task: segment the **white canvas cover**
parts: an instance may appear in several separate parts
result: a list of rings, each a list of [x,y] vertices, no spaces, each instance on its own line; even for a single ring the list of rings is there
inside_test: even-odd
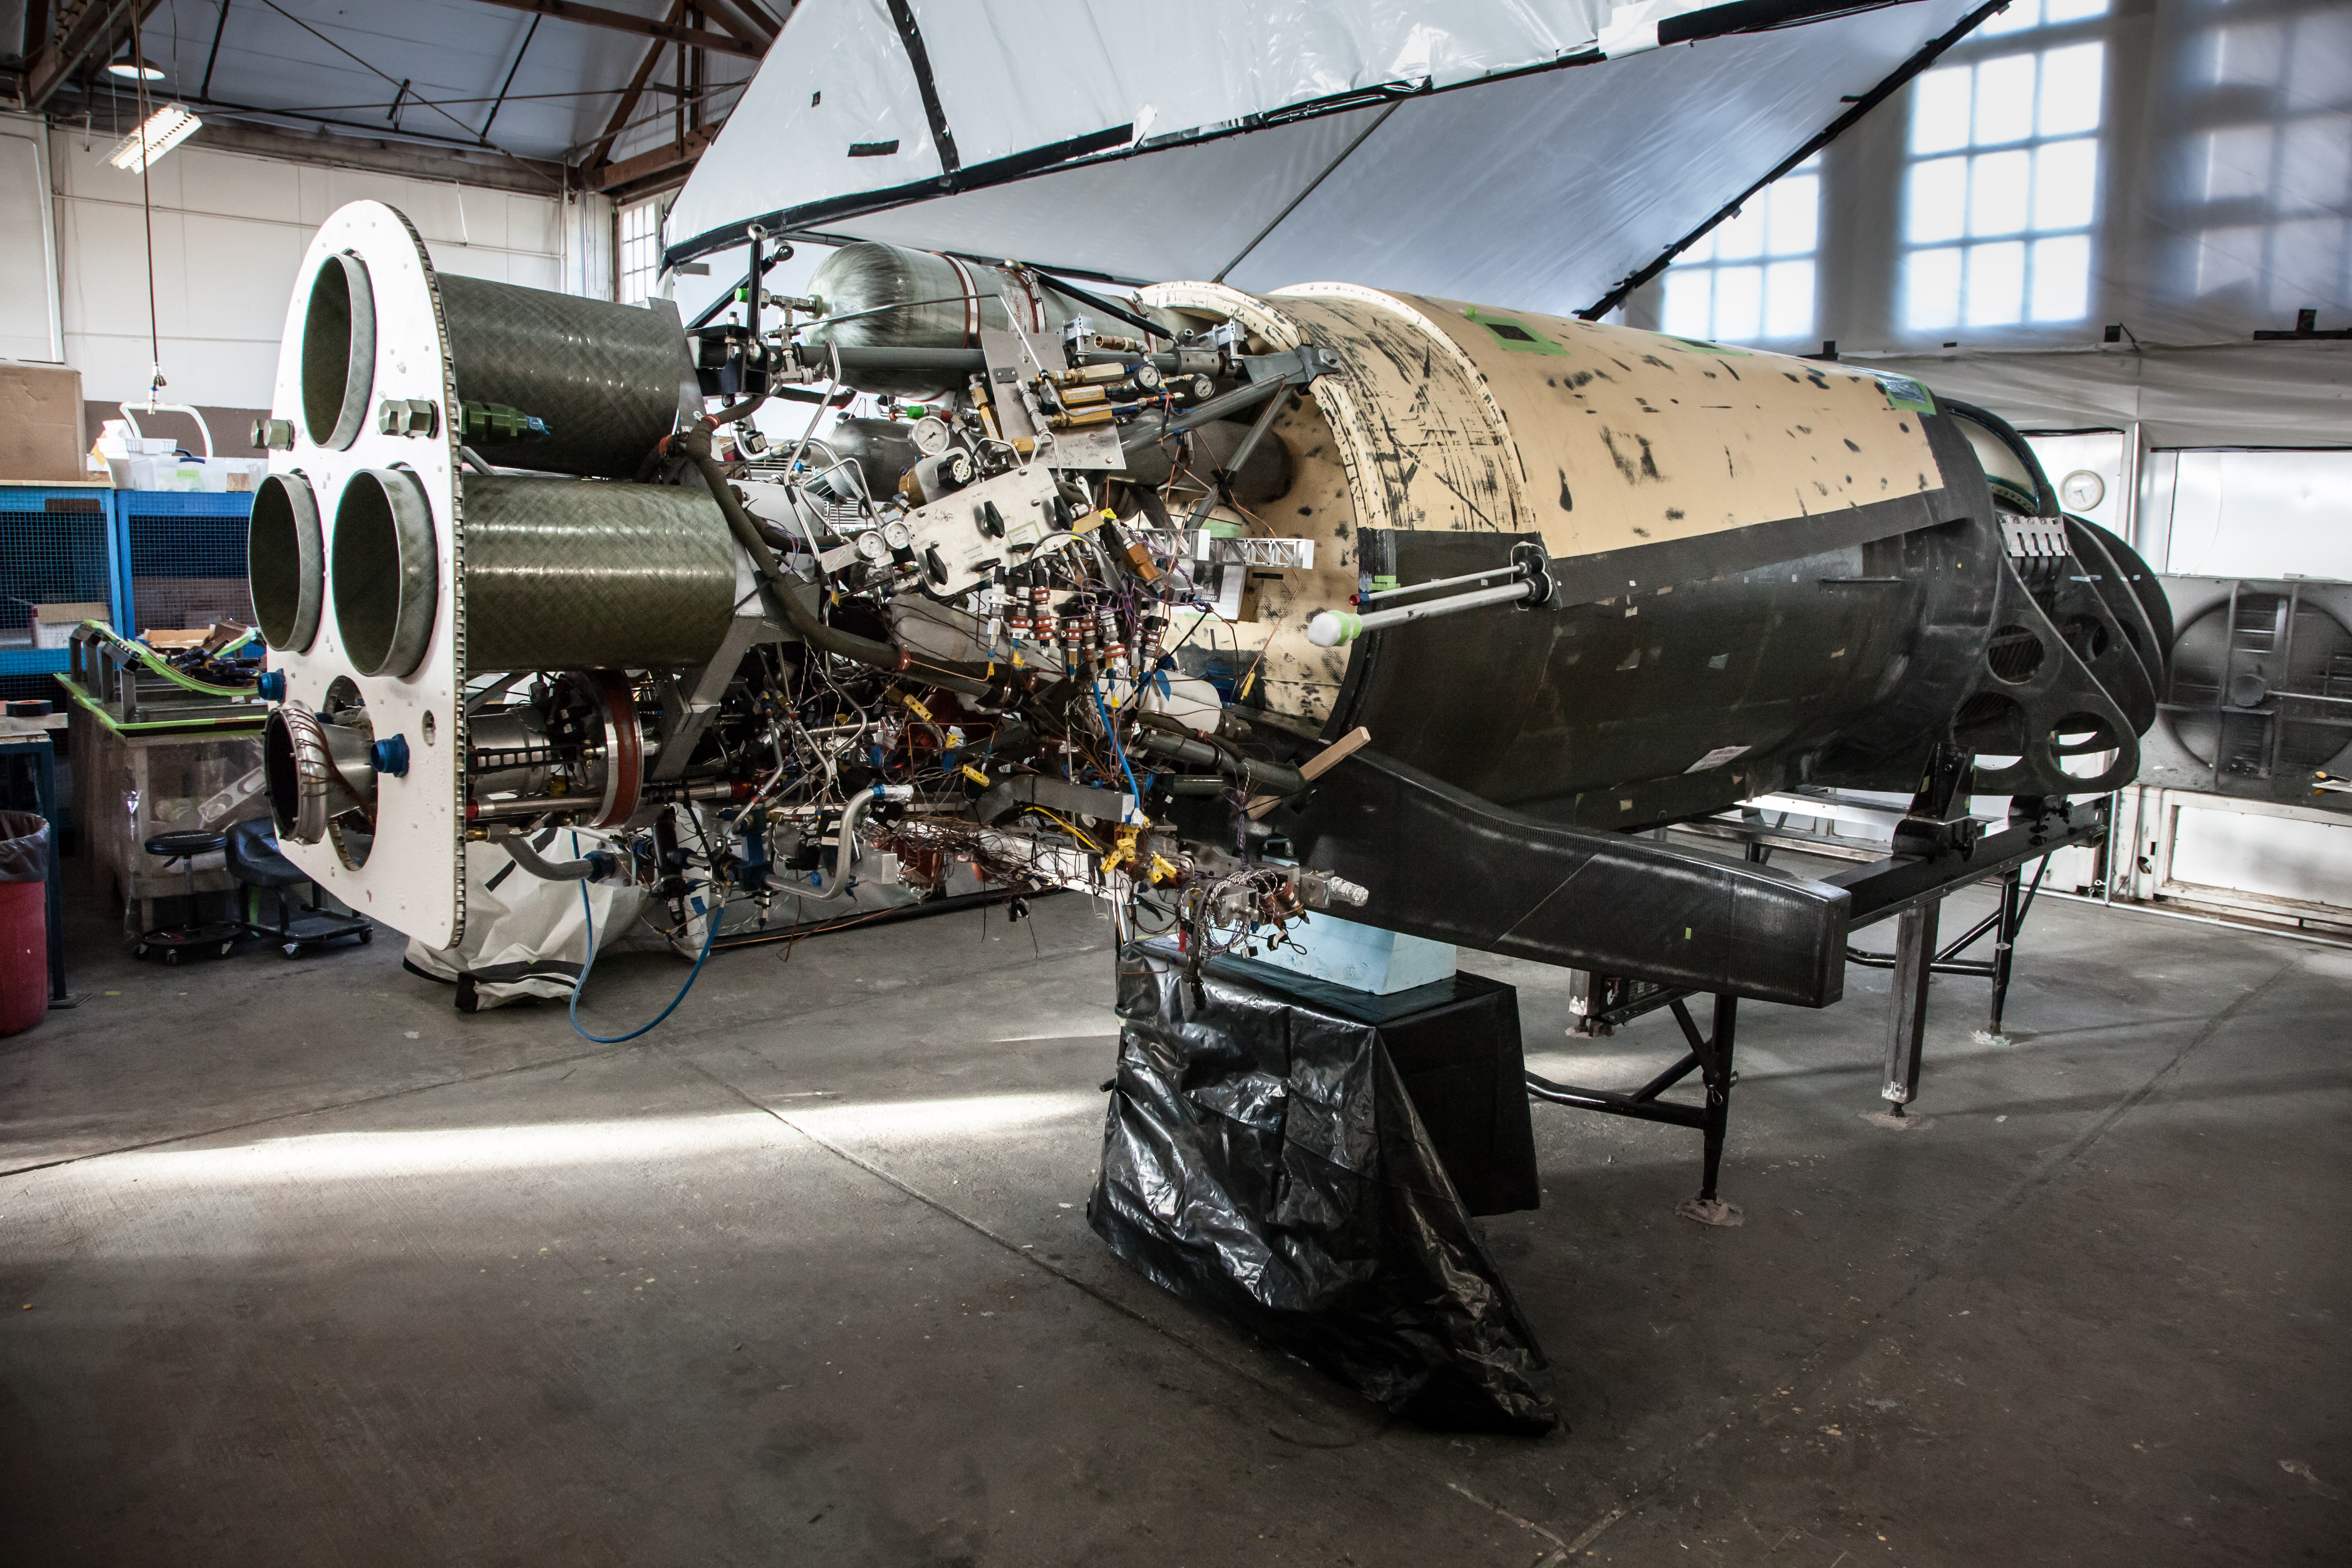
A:
[[[674,261],[735,247],[748,221],[809,237],[878,238],[1136,280],[1213,276],[1255,289],[1332,275],[1554,310],[1581,309],[1737,197],[1974,8],[1967,0],[1911,0],[1813,22],[1830,0],[1751,0],[1711,7],[1683,0],[1465,0],[1419,8],[1368,0],[1222,0],[1154,8],[1105,0],[805,0],[670,213],[665,236]]]

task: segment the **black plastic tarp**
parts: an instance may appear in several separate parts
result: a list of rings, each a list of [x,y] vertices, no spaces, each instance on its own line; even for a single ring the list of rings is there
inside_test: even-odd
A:
[[[1118,1007],[1123,1024],[1100,1172],[1088,1218],[1116,1254],[1169,1290],[1232,1317],[1282,1349],[1343,1379],[1398,1414],[1433,1426],[1541,1435],[1559,1419],[1532,1380],[1542,1355],[1480,1237],[1384,1035],[1414,1032],[1497,1043],[1490,1075],[1507,1075],[1507,1101],[1473,1086],[1469,1159],[1489,1211],[1534,1204],[1532,1151],[1518,1065],[1516,996],[1509,987],[1465,974],[1392,998],[1367,997],[1239,960],[1211,963],[1196,994],[1173,952],[1139,944],[1122,952]],[[1461,1138],[1461,1094],[1449,1120]],[[1465,1079],[1423,1070],[1418,1081]]]
[[[0,882],[37,882],[45,880],[47,873],[48,825],[46,819],[35,813],[0,811]]]

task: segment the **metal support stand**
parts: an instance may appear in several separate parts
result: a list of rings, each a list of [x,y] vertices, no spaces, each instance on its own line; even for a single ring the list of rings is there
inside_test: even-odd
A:
[[[2000,906],[1948,945],[1936,949],[1938,898],[1908,906],[1898,915],[1896,947],[1890,954],[1847,947],[1847,962],[1863,966],[1894,970],[1885,1083],[1881,1095],[1892,1107],[1870,1119],[1890,1128],[1924,1124],[1905,1109],[1916,1098],[1926,1015],[1927,983],[1931,974],[1965,974],[1991,981],[1988,1026],[1976,1036],[1982,1044],[2007,1045],[2001,1031],[2016,942],[2048,866],[2044,857],[2030,887],[2022,882],[2021,866],[2013,866],[2000,876]],[[1995,939],[1990,960],[1968,960],[1958,956],[1989,934]]]
[[[1733,1066],[1738,997],[1720,994],[1715,997],[1711,1033],[1702,1037],[1682,994],[1668,1003],[1689,1047],[1680,1060],[1631,1093],[1560,1085],[1530,1071],[1525,1075],[1529,1096],[1553,1103],[1699,1130],[1703,1137],[1703,1174],[1700,1194],[1678,1205],[1676,1213],[1703,1224],[1731,1226],[1742,1223],[1742,1212],[1717,1195],[1722,1152],[1727,1123],[1730,1089],[1737,1079]],[[1695,1070],[1700,1072],[1705,1092],[1703,1107],[1660,1100],[1660,1096]]]
[[[1934,967],[1941,899],[1927,899],[1902,911],[1897,920],[1885,1075],[1880,1096],[1892,1104],[1887,1120],[1904,1119],[1906,1106],[1916,1094],[1929,987]]]

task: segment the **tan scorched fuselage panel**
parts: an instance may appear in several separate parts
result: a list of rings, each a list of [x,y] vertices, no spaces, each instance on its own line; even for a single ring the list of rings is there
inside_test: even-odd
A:
[[[1174,283],[1145,291],[1149,302],[1240,321],[1256,347],[1272,352],[1312,342],[1338,354],[1341,368],[1315,383],[1312,396],[1348,491],[1344,516],[1327,481],[1280,512],[1282,529],[1318,538],[1319,561],[1356,561],[1353,535],[1360,527],[1538,535],[1555,562],[1604,556],[1625,563],[1601,592],[1641,592],[1806,552],[1810,534],[1840,531],[1845,517],[1877,508],[1863,532],[1893,531],[1882,503],[1927,496],[1944,485],[1910,389],[1843,367],[1569,319],[1332,283],[1307,284],[1260,298],[1214,284]],[[1242,647],[1263,645],[1264,700],[1274,710],[1319,723],[1346,673],[1351,650],[1309,646],[1304,627],[1315,608],[1343,608],[1347,583],[1328,567],[1280,597],[1332,595],[1330,604],[1286,603],[1280,619],[1243,632]],[[1695,565],[1695,552],[1657,547],[1727,534],[1720,561]],[[1575,592],[1593,592],[1597,574],[1581,573]],[[1295,450],[1299,416],[1285,416]]]

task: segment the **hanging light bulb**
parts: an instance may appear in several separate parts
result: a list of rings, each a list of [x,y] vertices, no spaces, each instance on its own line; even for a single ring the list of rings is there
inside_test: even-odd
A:
[[[105,68],[109,74],[123,79],[136,81],[142,80],[152,81],[162,79],[166,73],[151,63],[142,64],[136,57],[131,45],[126,43],[122,49]]]
[[[171,102],[156,110],[142,125],[124,138],[108,156],[107,163],[119,169],[132,173],[142,172],[203,126],[200,118],[184,105]]]

